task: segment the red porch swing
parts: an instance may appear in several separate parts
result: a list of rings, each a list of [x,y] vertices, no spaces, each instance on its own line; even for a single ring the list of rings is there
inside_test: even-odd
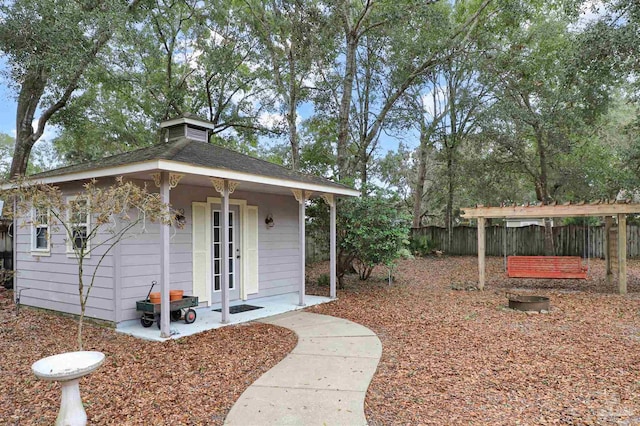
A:
[[[507,276],[511,278],[569,279],[587,279],[587,275],[589,271],[589,237],[590,225],[587,225],[587,231],[584,238],[584,251],[587,264],[583,265],[581,256],[508,256],[506,262]],[[506,241],[506,225],[505,227],[505,243]]]
[[[587,279],[588,266],[582,266],[582,259],[578,256],[509,256],[507,260],[507,275],[511,278],[539,278],[562,279]]]

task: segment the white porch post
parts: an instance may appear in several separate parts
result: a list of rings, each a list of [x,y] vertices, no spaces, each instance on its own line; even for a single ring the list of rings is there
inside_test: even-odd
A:
[[[329,206],[330,208],[330,298],[335,299],[337,296],[336,286],[337,272],[337,257],[336,234],[336,201],[333,194],[324,194],[323,197]]]
[[[170,224],[160,224],[161,256],[160,260],[161,264],[161,275],[160,279],[161,285],[161,312],[160,325],[161,337],[170,337],[170,300],[169,296],[170,284]],[[169,204],[170,198],[170,186],[168,173],[164,172],[160,174],[160,191],[161,201],[166,204]]]
[[[161,337],[167,338],[170,337],[170,296],[169,298],[170,285],[170,224],[164,224],[160,223],[160,262],[161,270],[160,274],[161,290],[161,312],[160,325]],[[170,204],[170,189],[176,187],[183,176],[182,174],[161,172],[151,174],[156,186],[159,190],[161,201],[166,204]]]
[[[229,212],[229,195],[233,193],[235,189],[238,185],[238,181],[230,181],[226,179],[214,178],[210,178],[215,190],[221,195],[220,229],[221,235],[220,269],[221,301],[221,323],[229,323],[230,319],[229,304],[230,306],[229,281]]]
[[[230,319],[229,304],[230,304],[229,287],[229,202],[229,182],[225,179],[223,183],[223,187],[221,193],[221,208],[220,227],[222,247],[220,258],[221,290],[222,316],[221,323],[229,323]]]
[[[292,191],[296,200],[299,202],[299,250],[301,259],[300,260],[300,271],[301,275],[300,279],[299,298],[299,306],[305,306],[305,231],[305,222],[306,210],[305,201],[309,194],[305,194],[305,191],[301,190],[294,190]]]

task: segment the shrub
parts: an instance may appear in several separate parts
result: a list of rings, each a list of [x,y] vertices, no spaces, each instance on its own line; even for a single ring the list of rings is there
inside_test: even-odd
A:
[[[417,256],[425,256],[431,253],[434,247],[429,240],[427,236],[423,235],[415,235],[410,238],[409,249],[411,253]]]
[[[346,200],[340,205],[338,221],[339,237],[339,258],[337,275],[342,288],[342,277],[352,266],[356,269],[361,280],[368,279],[375,265],[384,265],[391,267],[398,258],[402,256],[408,244],[409,218],[406,214],[397,210],[391,200],[380,195],[376,195]]]
[[[323,287],[328,287],[330,284],[330,278],[328,274],[321,274],[318,278],[317,282],[318,286]]]

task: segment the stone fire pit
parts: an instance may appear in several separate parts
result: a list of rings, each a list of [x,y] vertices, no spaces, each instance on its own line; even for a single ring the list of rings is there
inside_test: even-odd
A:
[[[550,307],[550,300],[548,297],[540,296],[530,296],[514,294],[507,294],[509,301],[509,308],[514,310],[539,312],[544,311],[549,311]]]

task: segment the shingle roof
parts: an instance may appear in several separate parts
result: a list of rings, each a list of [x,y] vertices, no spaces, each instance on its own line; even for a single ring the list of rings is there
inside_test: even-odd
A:
[[[273,163],[245,155],[226,148],[202,142],[194,141],[185,138],[181,138],[174,141],[119,154],[93,161],[47,171],[29,176],[34,179],[56,177],[75,173],[107,168],[155,160],[167,160],[217,169],[240,172],[306,183],[353,189],[344,185],[336,183],[324,178],[294,171]]]

